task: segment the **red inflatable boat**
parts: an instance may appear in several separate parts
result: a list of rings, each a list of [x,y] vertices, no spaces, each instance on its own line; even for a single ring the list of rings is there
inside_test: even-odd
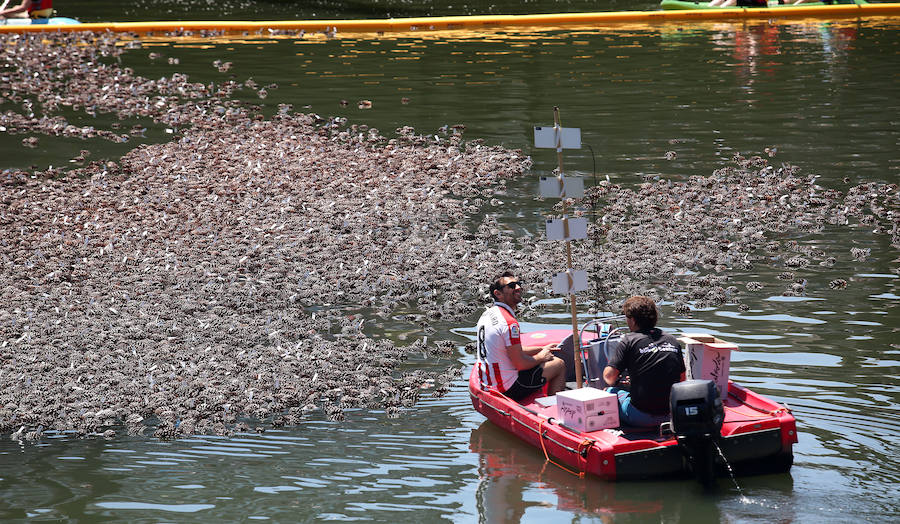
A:
[[[610,480],[651,478],[693,474],[706,484],[729,468],[736,474],[787,472],[793,463],[792,446],[797,440],[795,420],[788,408],[731,382],[728,386],[728,394],[719,407],[719,414],[724,407],[724,421],[720,416],[712,431],[693,431],[690,424],[675,421],[653,430],[622,427],[590,432],[581,432],[567,425],[558,417],[556,404],[547,406],[535,401],[540,395],[525,399],[521,404],[480,383],[477,367],[473,367],[469,382],[470,395],[474,408],[498,426],[537,448],[537,452],[578,474],[590,474]],[[523,335],[523,345],[533,345],[560,342],[570,330],[547,330]]]

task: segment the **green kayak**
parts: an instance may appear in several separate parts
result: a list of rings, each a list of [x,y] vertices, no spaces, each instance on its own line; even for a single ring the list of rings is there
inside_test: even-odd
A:
[[[662,0],[661,7],[664,10],[688,10],[711,9],[742,9],[747,6],[710,7],[708,2],[702,2],[686,0]],[[793,5],[793,0],[784,0],[783,4],[776,0],[769,0],[768,4],[768,8],[791,7],[818,6],[846,4],[851,5],[855,4],[860,5],[870,3],[864,0],[839,0],[819,2],[807,2],[797,5]]]

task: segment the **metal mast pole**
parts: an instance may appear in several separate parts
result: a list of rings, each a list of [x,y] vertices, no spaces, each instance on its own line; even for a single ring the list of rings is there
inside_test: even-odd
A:
[[[573,339],[573,348],[577,388],[583,387],[583,369],[581,345],[579,338],[577,318],[576,298],[574,293],[569,293]],[[559,106],[554,106],[554,126],[557,138],[557,155],[559,176],[563,177],[562,133],[562,129],[559,112]],[[566,247],[567,269],[571,280],[571,275],[573,270],[571,241],[567,239],[565,242]],[[568,207],[568,199],[563,198],[563,214],[565,217]]]

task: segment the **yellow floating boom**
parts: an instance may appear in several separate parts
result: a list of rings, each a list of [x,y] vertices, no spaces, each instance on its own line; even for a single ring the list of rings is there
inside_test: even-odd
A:
[[[106,31],[138,34],[211,31],[229,33],[258,33],[268,31],[296,31],[337,33],[373,33],[500,29],[510,27],[523,27],[602,26],[623,23],[655,23],[755,19],[813,19],[867,18],[877,16],[895,16],[900,14],[900,3],[881,4],[805,6],[769,8],[718,9],[671,11],[635,11],[518,15],[490,15],[344,20],[246,21],[170,21],[74,24],[70,25],[51,25],[45,24],[0,26],[0,33]]]

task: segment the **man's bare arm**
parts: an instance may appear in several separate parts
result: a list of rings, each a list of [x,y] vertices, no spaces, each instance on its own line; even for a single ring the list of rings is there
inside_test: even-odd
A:
[[[525,354],[530,355],[534,355],[546,349],[552,351],[558,348],[558,344],[553,343],[542,346],[523,346],[522,350]]]
[[[9,15],[27,11],[31,6],[33,0],[23,0],[21,4],[12,8],[7,9],[0,12],[0,17],[4,17]]]
[[[515,344],[506,348],[511,362],[516,369],[520,371],[532,368],[542,363],[552,360],[553,356],[549,348],[553,346],[552,344],[539,349],[533,354],[528,354],[523,348],[521,344]]]
[[[620,371],[617,369],[610,366],[606,366],[603,371],[603,378],[607,385],[612,386],[616,383],[620,375]]]

